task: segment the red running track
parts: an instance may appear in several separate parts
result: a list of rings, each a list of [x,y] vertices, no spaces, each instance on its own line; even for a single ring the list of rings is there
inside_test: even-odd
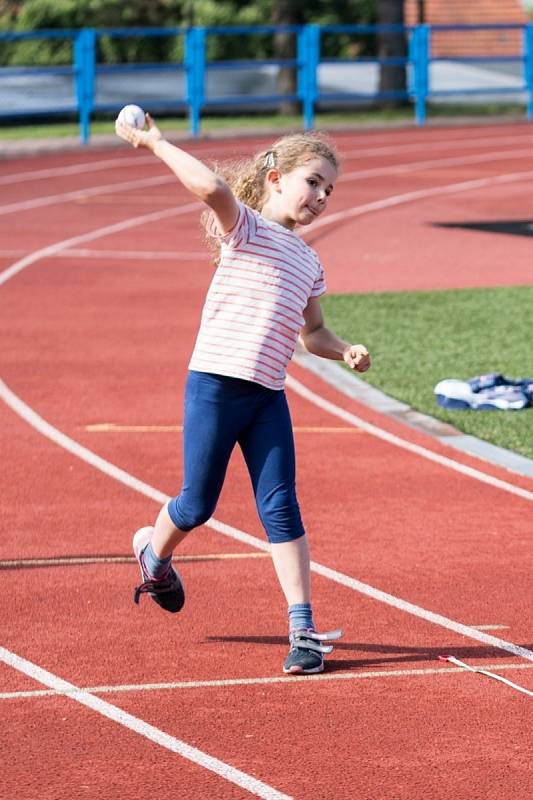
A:
[[[437,660],[444,653],[507,678],[531,693],[533,689],[531,622],[531,480],[460,454],[349,399],[294,364],[288,391],[296,433],[300,497],[316,566],[314,599],[319,627],[346,630],[323,675],[294,681],[279,674],[286,649],[286,610],[267,556],[240,455],[235,455],[216,515],[226,533],[206,527],[189,537],[179,554],[189,600],[178,618],[169,618],[147,601],[136,609],[130,598],[138,574],[130,556],[131,532],[154,519],[161,499],[179,489],[181,397],[185,372],[211,270],[190,198],[151,157],[123,149],[63,154],[1,163],[0,222],[1,384],[5,403],[0,406],[3,481],[1,560],[4,596],[0,658],[4,796],[24,800],[59,800],[170,795],[177,798],[317,798],[321,800],[526,799],[532,787],[530,695]],[[528,239],[436,227],[432,223],[525,217],[533,182],[533,138],[527,125],[338,134],[344,167],[327,216],[305,234],[325,262],[330,290],[354,292],[531,283]],[[423,449],[414,453],[314,403],[293,390],[300,384],[343,411]],[[251,151],[259,142],[231,140],[190,144],[192,152],[217,158]]]

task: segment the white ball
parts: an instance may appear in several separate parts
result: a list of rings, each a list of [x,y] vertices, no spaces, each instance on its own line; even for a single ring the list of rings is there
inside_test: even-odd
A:
[[[138,129],[144,128],[145,122],[145,112],[138,105],[130,104],[123,107],[119,113],[116,121],[129,125]]]

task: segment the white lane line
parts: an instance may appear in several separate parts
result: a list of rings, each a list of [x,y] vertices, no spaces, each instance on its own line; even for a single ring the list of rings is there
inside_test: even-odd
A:
[[[533,501],[533,492],[527,490],[468,466],[390,433],[332,403],[309,389],[291,376],[287,376],[286,386],[297,394],[323,410],[364,431],[391,444],[423,457],[440,465],[494,487],[510,493],[529,501]]]
[[[38,208],[104,194],[112,194],[154,186],[177,182],[174,175],[164,175],[141,179],[137,179],[119,183],[109,183],[97,186],[52,195],[48,195],[4,205],[0,205],[0,216],[26,211]]]
[[[252,780],[256,796],[268,798],[287,798],[275,790],[174,738],[88,694],[82,693],[76,694],[75,699],[124,724],[131,722],[128,726],[150,739],[153,732],[153,740],[192,760],[250,791],[248,782]],[[470,637],[533,661],[533,652],[484,634],[408,603],[312,562],[312,569],[342,584],[389,604]],[[76,443],[41,419],[33,410],[26,406],[29,415],[26,419],[40,420],[44,425],[45,434],[63,447],[109,475],[161,503],[166,502],[168,498],[157,490],[107,462]],[[189,205],[146,215],[63,241],[37,251],[6,270],[0,274],[0,285],[44,255],[63,250],[67,246],[83,242],[154,219],[158,219],[198,207],[198,202]],[[33,676],[41,675],[41,682],[54,688],[70,689],[75,690],[74,686],[0,647],[0,657],[11,666]],[[207,524],[218,531],[263,550],[268,549],[268,545],[255,537],[212,519]],[[1,392],[4,399],[13,395],[4,383],[0,381]],[[264,789],[268,794],[259,794]],[[19,404],[26,405],[16,398]],[[202,761],[196,760],[197,755]]]
[[[154,216],[152,215],[142,215],[144,216],[130,220],[108,228],[97,230],[73,239],[65,240],[49,247],[36,252],[6,270],[0,274],[0,285],[22,269],[38,260],[44,254],[52,252],[57,252],[73,244],[73,242],[79,243],[82,240],[94,239],[109,232],[128,227],[148,221]],[[98,468],[109,474],[108,470],[110,466],[116,473],[112,475],[117,479],[127,483],[127,485],[132,485],[129,481],[130,478],[136,485],[131,488],[135,488],[158,502],[163,503],[169,499],[166,496],[146,484],[134,478],[123,471],[109,464],[85,448],[82,449],[86,451],[87,456],[86,460]],[[478,188],[480,184],[487,185],[491,185],[502,180],[508,181],[517,180],[522,180],[524,177],[524,173],[516,173],[516,174],[500,176],[484,181],[470,181],[457,184],[453,184],[446,187],[438,187],[438,191],[429,190],[425,190],[425,192],[438,193],[444,193],[443,190],[463,191],[472,188]],[[209,525],[220,532],[246,542],[253,547],[259,547],[259,549],[268,549],[268,545],[262,541],[243,532],[238,532],[234,529],[216,520],[211,520]],[[18,406],[17,413],[21,413],[19,409],[23,406],[27,409],[30,416],[33,414],[36,420],[40,420],[46,426],[55,432],[52,438],[64,447],[67,444],[66,449],[70,449],[67,443],[72,441],[67,437],[55,429],[43,420],[24,404],[2,383],[2,391],[5,401],[9,403],[7,399],[10,395],[15,401],[15,407]],[[386,207],[386,204],[394,201],[397,203],[406,202],[406,198],[411,199],[416,195],[417,200],[424,192],[420,192],[416,192],[385,199],[378,204],[370,204],[375,208]],[[470,475],[473,476],[469,468],[455,462],[451,459],[446,459],[441,462],[444,466],[453,466],[454,470],[459,467],[461,472],[468,470]],[[510,484],[503,482],[498,482],[499,488],[504,488],[508,491],[522,495],[523,490]],[[467,628],[463,625],[461,632],[468,630],[473,638],[478,638],[482,633],[471,628]],[[503,642],[496,644],[501,641],[493,637],[489,637],[491,645],[500,646],[505,645],[504,650],[511,645]],[[435,454],[425,450],[425,448],[421,448],[417,454],[434,459]],[[194,207],[201,207],[200,203],[193,203],[186,207],[181,207],[181,213]],[[364,206],[351,209],[343,213],[353,213],[363,209],[368,211],[368,206]],[[358,583],[357,588],[355,584],[350,587],[367,594],[364,590],[365,584]],[[164,214],[169,215],[175,212],[174,208],[163,212],[156,212],[156,216]],[[417,607],[413,606],[409,608],[409,613],[415,613],[419,615]],[[331,573],[330,578],[337,581],[336,575],[340,575],[340,573]],[[384,598],[388,596],[381,593],[380,599],[384,602],[390,602]],[[394,437],[394,444],[396,439],[402,442],[402,447],[404,442],[397,437]],[[418,446],[405,442],[415,449]],[[531,499],[531,493],[527,493],[527,499]],[[372,589],[372,587],[367,587],[370,592],[377,591]],[[387,437],[392,435],[382,431]],[[77,448],[81,448],[77,443],[73,443]],[[340,409],[338,410],[342,413],[347,413]],[[320,225],[320,221],[314,225]],[[127,481],[123,480],[127,475]],[[492,479],[492,482],[499,479]],[[340,579],[338,582],[344,582]],[[512,649],[511,652],[516,653]],[[525,173],[529,176],[530,173]],[[438,457],[442,459],[445,457]],[[528,653],[530,651],[523,651]],[[479,472],[480,475],[484,474]],[[512,487],[511,489],[506,487]]]
[[[508,158],[524,157],[533,155],[533,147],[525,149],[512,151],[497,151],[488,153],[412,162],[364,170],[359,170],[341,174],[338,182],[346,182],[380,176],[402,174],[424,168],[440,168],[481,163],[497,159]],[[0,205],[0,215],[5,215],[89,197],[126,191],[133,189],[174,182],[176,178],[172,175],[166,175],[142,179],[137,179],[120,183],[112,183],[31,199],[10,204]],[[315,229],[319,225],[315,223],[307,229]]]
[[[132,476],[128,473],[112,464],[78,443],[54,427],[40,416],[16,396],[0,378],[0,396],[8,406],[36,430],[61,447],[107,475],[126,485],[160,504],[167,502],[170,498],[166,495]]]
[[[468,139],[463,138],[426,141],[381,145],[369,148],[342,151],[342,157],[356,158],[359,156],[370,157],[374,156],[379,157],[386,155],[393,155],[411,152],[453,150],[477,149],[481,146],[505,145],[516,146],[517,142],[531,145],[533,140],[531,134],[519,136],[502,136],[475,138]]]
[[[533,661],[533,652],[527,649],[500,639],[432,612],[375,588],[344,574],[313,561],[311,565],[312,571],[345,587],[360,593],[431,623],[487,645],[498,648],[529,661]],[[47,422],[10,390],[4,382],[0,379],[0,396],[10,408],[39,432],[74,455],[116,480],[161,504],[165,504],[170,498],[163,493],[102,458],[66,435]],[[259,550],[269,551],[269,543],[218,520],[211,518],[205,525],[219,532]]]
[[[175,261],[177,265],[181,259],[186,260],[196,260],[207,262],[210,260],[209,252],[203,251],[192,252],[188,251],[152,251],[108,250],[74,249],[66,249],[56,255],[67,258],[75,257],[80,258],[115,260],[147,260],[151,261],[170,260]]]
[[[33,181],[72,175],[76,177],[82,173],[94,172],[117,168],[124,166],[136,166],[140,164],[147,164],[153,162],[153,157],[140,155],[132,157],[106,159],[93,162],[84,163],[80,162],[69,166],[51,168],[19,172],[0,177],[0,185],[9,185],[29,181]]]
[[[304,233],[312,233],[322,227],[351,218],[431,197],[440,195],[451,194],[526,180],[533,179],[533,171],[527,171],[500,175],[485,179],[479,179],[445,185],[391,196],[365,204],[349,208],[327,216],[310,225]],[[35,251],[0,273],[0,286],[23,269],[38,260],[58,253],[70,247],[153,220],[162,219],[175,213],[186,213],[204,206],[199,202],[193,202],[186,205],[132,218],[116,224],[58,242]]]
[[[327,215],[308,226],[302,234],[311,234],[321,228],[340,221],[344,222],[349,219],[385,209],[429,198],[475,190],[524,181],[533,180],[533,170],[514,173],[508,173],[486,178],[465,181],[412,191],[398,195],[394,195]]]
[[[202,204],[196,201],[188,204],[174,207],[127,219],[109,226],[99,228],[89,232],[60,241],[35,251],[16,262],[0,273],[0,286],[27,267],[42,259],[53,256],[70,247],[110,235],[140,225],[191,212],[203,208]]]
[[[481,625],[471,625],[478,630],[508,630],[510,626],[501,624],[485,624]]]
[[[204,251],[138,251],[124,249],[112,250],[73,248],[54,253],[54,257],[71,258],[82,258],[100,260],[147,260],[151,261],[166,260],[172,260],[178,264],[180,260],[196,260],[207,262],[211,259],[208,252]],[[0,258],[21,257],[31,253],[32,251],[17,249],[0,249]]]
[[[353,590],[431,623],[444,628],[451,630],[460,635],[482,642],[487,645],[504,650],[528,661],[533,661],[533,651],[490,635],[464,624],[456,622],[442,615],[430,611],[382,591],[320,564],[312,561],[312,571]]]
[[[338,179],[338,182],[357,180],[371,177],[397,175],[428,168],[433,169],[446,168],[453,166],[471,165],[499,160],[513,159],[527,157],[533,157],[533,146],[526,149],[507,151],[496,151],[468,156],[460,156],[418,161],[395,165],[391,165],[364,170],[342,173]]]
[[[76,177],[82,173],[95,172],[126,167],[152,164],[156,163],[153,156],[146,156],[138,153],[133,156],[128,156],[102,159],[98,161],[80,162],[67,166],[31,170],[23,172],[15,172],[0,177],[0,186],[72,175]],[[224,154],[228,152],[228,145],[223,142],[188,142],[187,146],[193,152],[202,152],[206,149],[209,156],[218,151]],[[243,149],[246,145],[242,143],[237,148]],[[235,149],[235,144],[231,143],[232,148]]]
[[[288,796],[279,792],[272,787],[210,755],[170,735],[159,729],[51,673],[4,648],[0,646],[0,660],[9,666],[42,684],[69,698],[168,750],[173,752],[201,767],[210,771],[239,786],[254,796],[268,800],[292,800]]]
[[[269,676],[270,677],[222,679],[206,681],[188,681],[160,683],[107,685],[91,687],[83,687],[82,691],[94,694],[134,693],[140,692],[219,688],[264,685],[283,685],[288,686],[296,682],[323,682],[348,681],[370,679],[413,678],[428,676],[441,676],[451,674],[464,674],[464,668],[453,668],[441,667],[436,668],[376,670],[360,672],[331,672],[313,675]],[[0,700],[16,700],[30,698],[63,696],[70,693],[53,689],[6,692],[0,693]],[[504,664],[479,665],[479,668],[502,671],[532,669],[533,664]]]
[[[341,150],[341,158],[365,158],[374,156],[393,155],[411,152],[433,150],[478,148],[483,146],[529,144],[533,141],[531,135],[496,135],[489,137],[463,138],[451,139],[447,131],[446,138],[430,141],[426,139],[415,142],[391,144],[374,146],[378,135],[357,137],[357,142],[363,145],[368,142],[372,147],[363,146],[355,150]],[[132,157],[128,156],[89,162],[80,162],[67,166],[32,170],[0,176],[0,186],[72,175],[76,177],[80,174],[154,163],[153,156],[144,156],[139,153]],[[213,148],[226,154],[230,147],[236,147],[233,141],[226,142],[207,142],[204,147],[198,148],[198,143],[194,143],[194,151],[207,149],[211,155]],[[248,146],[248,143],[238,143],[241,149]],[[390,139],[390,134],[385,132],[384,136]]]
[[[296,364],[303,367],[307,371],[315,374],[324,382],[334,387],[338,392],[363,405],[409,427],[429,435],[432,439],[453,450],[459,450],[464,455],[471,456],[526,477],[533,478],[533,460],[483,441],[469,435],[451,432],[436,419],[414,410],[407,405],[385,394],[370,384],[339,366],[336,362],[324,360],[305,352],[303,347],[299,347],[292,360]]]

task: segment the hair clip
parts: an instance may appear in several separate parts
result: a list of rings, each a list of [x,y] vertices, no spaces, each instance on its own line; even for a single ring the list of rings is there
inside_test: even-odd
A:
[[[273,151],[268,151],[265,157],[264,166],[264,167],[269,168],[273,168],[275,165],[275,156]]]

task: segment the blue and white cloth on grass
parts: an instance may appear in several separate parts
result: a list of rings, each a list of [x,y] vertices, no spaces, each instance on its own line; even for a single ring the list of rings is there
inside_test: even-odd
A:
[[[467,409],[482,410],[520,410],[529,406],[533,406],[533,378],[524,378],[514,379],[506,377],[500,373],[491,373],[466,380],[448,379],[440,381],[434,388],[437,402],[440,406],[453,410],[463,410]]]

